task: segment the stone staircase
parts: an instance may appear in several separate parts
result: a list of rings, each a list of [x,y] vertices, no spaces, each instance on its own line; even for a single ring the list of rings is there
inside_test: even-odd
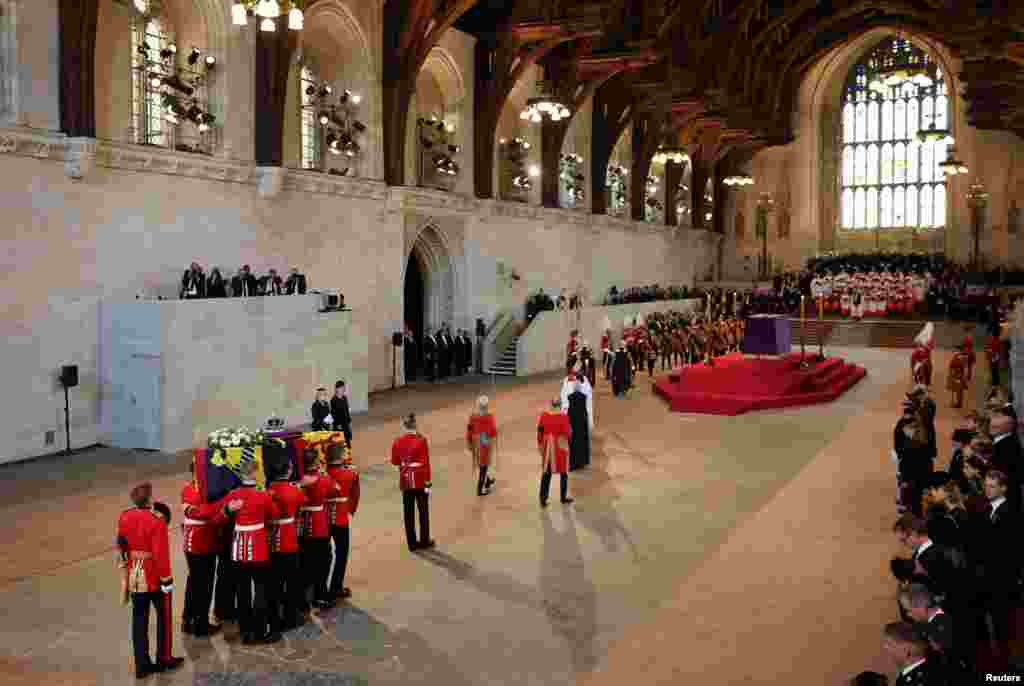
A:
[[[807,347],[818,345],[819,340],[822,335],[826,345],[846,347],[876,347],[909,349],[914,347],[914,339],[924,326],[925,321],[903,320],[865,320],[860,322],[838,319],[806,320],[805,339]],[[963,340],[964,334],[964,323],[939,321],[935,323],[935,346],[939,349],[950,349]],[[792,342],[794,350],[799,346],[801,322],[795,317],[792,321]]]
[[[505,376],[515,376],[517,365],[517,344],[520,336],[516,336],[511,341],[502,354],[488,370],[489,374]]]

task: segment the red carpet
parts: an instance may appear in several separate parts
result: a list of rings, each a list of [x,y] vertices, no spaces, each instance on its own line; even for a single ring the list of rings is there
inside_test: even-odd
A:
[[[866,376],[866,370],[835,356],[816,363],[810,355],[806,358],[811,365],[807,370],[800,369],[800,355],[792,354],[779,358],[754,358],[735,353],[715,359],[714,366],[699,364],[682,368],[654,382],[654,391],[668,401],[673,411],[722,415],[735,415],[754,410],[814,404],[832,401]]]

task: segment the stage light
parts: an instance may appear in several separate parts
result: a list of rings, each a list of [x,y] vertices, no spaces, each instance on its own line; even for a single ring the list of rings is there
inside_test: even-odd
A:
[[[450,133],[454,133],[456,129],[455,125],[448,123],[450,124],[446,124],[445,128],[446,132]]]
[[[330,119],[328,114],[325,112],[321,112],[319,116],[319,121],[321,125],[325,125],[329,123]]]
[[[304,16],[302,11],[296,7],[293,7],[290,11],[288,16],[289,20],[288,26],[290,30],[302,30],[304,27]]]
[[[306,88],[305,93],[308,96],[312,97],[316,92],[316,87],[312,85],[311,85]]]
[[[193,47],[190,52],[187,61],[190,66],[195,66],[197,63],[201,55],[200,49]]]
[[[155,73],[150,73],[150,85],[154,88],[159,88],[162,84],[162,79],[160,75]]]
[[[276,32],[276,26],[273,20],[268,18],[266,18],[261,21],[260,28],[261,32]]]
[[[353,94],[351,97],[352,102],[356,105],[360,104],[361,100],[361,96],[358,94]]]
[[[538,177],[541,172],[540,168],[536,165],[531,165],[528,170],[529,175],[532,177]]]
[[[148,48],[147,44],[143,42],[138,45],[137,50],[138,53],[148,58]]]
[[[260,0],[255,12],[259,16],[268,19],[273,19],[280,16],[280,7],[277,0]]]
[[[160,57],[164,60],[170,59],[174,55],[176,54],[176,50],[175,45],[171,44],[160,51]]]
[[[363,132],[367,129],[364,124],[358,121],[353,121],[352,126],[357,132]]]
[[[205,59],[206,68],[209,70],[214,68],[216,64],[216,59],[213,55],[208,55]]]

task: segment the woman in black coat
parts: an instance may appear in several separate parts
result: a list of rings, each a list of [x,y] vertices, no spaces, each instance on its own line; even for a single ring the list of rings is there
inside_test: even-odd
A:
[[[901,506],[918,515],[922,514],[922,494],[927,484],[928,479],[933,470],[933,458],[929,441],[927,425],[921,411],[912,403],[908,401],[904,403],[904,413],[894,429],[894,449],[898,463]]]
[[[347,444],[351,449],[352,443],[351,416],[347,396],[346,383],[342,380],[338,380],[335,386],[335,393],[330,402],[330,407],[333,420],[333,430],[340,431],[344,433]]]

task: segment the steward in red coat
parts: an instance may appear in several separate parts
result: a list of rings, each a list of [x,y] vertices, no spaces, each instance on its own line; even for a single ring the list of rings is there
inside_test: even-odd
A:
[[[353,467],[351,457],[342,443],[333,443],[327,448],[328,460],[328,476],[335,481],[338,491],[337,495],[327,500],[330,535],[334,545],[334,562],[329,587],[329,595],[334,600],[351,597],[351,590],[343,585],[350,549],[350,520],[357,510],[360,496],[358,471]]]
[[[242,485],[229,493],[226,497],[228,501],[241,500],[242,504],[235,516],[234,538],[232,544],[232,559],[235,563],[238,586],[238,620],[243,643],[273,643],[280,640],[280,634],[269,631],[269,619],[264,608],[255,605],[252,598],[264,598],[271,579],[269,528],[272,522],[279,518],[279,509],[269,492],[259,489],[256,484],[256,472],[258,468],[253,461],[244,466]]]
[[[496,450],[498,433],[494,416],[488,412],[489,399],[485,396],[479,396],[478,401],[478,412],[469,417],[466,434],[467,448],[473,456],[474,464],[479,470],[477,489],[478,496],[488,495],[490,487],[494,484],[494,479],[487,476],[493,452]]]
[[[305,596],[312,589],[314,605],[322,610],[335,606],[328,591],[328,575],[330,570],[331,554],[330,523],[327,508],[327,501],[338,496],[339,492],[336,482],[324,472],[318,453],[315,449],[310,448],[305,451],[304,457],[306,477],[302,481],[307,503],[300,509],[303,516],[301,548],[302,552],[302,565],[307,574]]]
[[[191,480],[182,488],[181,501],[184,516],[182,526],[184,551],[189,571],[186,583],[184,608],[182,622],[182,632],[200,637],[212,635],[220,630],[220,626],[209,624],[209,612],[213,594],[217,557],[224,546],[222,529],[231,519],[224,499],[215,503],[205,503],[195,481]]]
[[[172,619],[172,596],[173,584],[169,546],[168,521],[152,509],[152,486],[148,482],[131,489],[131,499],[135,507],[125,511],[119,516],[116,538],[122,572],[122,589],[127,601],[129,597],[133,608],[132,635],[136,677],[143,678],[155,673],[173,670],[181,666],[183,659],[172,655],[173,624]],[[157,623],[157,660],[152,660],[149,655],[149,605],[156,607]]]
[[[429,536],[429,494],[431,483],[431,472],[427,439],[418,432],[415,414],[410,413],[402,421],[404,434],[393,441],[391,463],[399,468],[399,483],[403,498],[404,521],[408,546],[411,552],[432,547],[436,544]],[[420,540],[416,540],[414,507],[419,510],[420,524]]]
[[[537,443],[541,458],[542,474],[540,489],[540,502],[542,507],[546,507],[547,503],[552,473],[558,473],[560,477],[560,494],[562,503],[570,503],[574,500],[567,497],[568,489],[568,471],[569,467],[568,450],[569,440],[572,434],[569,417],[561,412],[561,398],[552,400],[551,409],[540,415],[537,428]]]
[[[306,503],[306,496],[302,488],[291,482],[293,467],[288,461],[281,472],[267,475],[271,482],[269,490],[278,508],[278,518],[272,521],[270,542],[271,556],[271,579],[267,598],[271,633],[289,630],[304,624],[305,588],[305,576],[301,567],[297,516],[301,507]]]

